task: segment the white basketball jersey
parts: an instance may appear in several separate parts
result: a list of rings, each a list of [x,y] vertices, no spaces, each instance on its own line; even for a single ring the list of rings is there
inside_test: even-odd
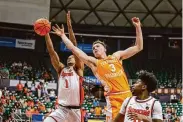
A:
[[[64,68],[61,72],[60,77],[59,75],[58,86],[59,84],[58,89],[58,103],[64,106],[79,106],[80,104],[80,94],[79,77],[78,75],[73,68],[69,68],[68,67]]]
[[[154,115],[154,117],[153,116],[154,107],[158,107],[157,106],[157,103],[156,106],[153,105],[157,102],[158,104],[159,103],[156,99],[152,97],[147,98],[149,99],[143,100],[137,100],[135,96],[134,96],[130,98],[129,98],[127,103],[125,104],[128,105],[124,108],[127,108],[123,111],[125,111],[125,117],[124,122],[142,122],[138,120],[133,120],[133,121],[129,119],[128,114],[129,113],[136,113],[144,115],[148,117],[148,118],[152,118],[156,117],[154,118],[163,119],[161,118],[162,114],[161,116],[162,113],[158,113],[160,114],[160,116]],[[161,110],[161,106],[159,106],[159,104],[158,105]]]

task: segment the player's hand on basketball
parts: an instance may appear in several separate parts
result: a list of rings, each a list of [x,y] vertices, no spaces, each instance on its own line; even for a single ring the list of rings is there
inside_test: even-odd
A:
[[[52,27],[53,31],[54,31],[53,34],[55,34],[59,36],[65,35],[64,28],[63,24],[62,23],[62,28],[60,28],[56,23],[56,25]]]
[[[68,11],[67,16],[67,24],[68,28],[71,28],[72,27],[71,23],[70,12],[71,11]]]
[[[141,23],[138,17],[133,17],[132,20],[134,26],[136,27],[140,27],[141,25]]]

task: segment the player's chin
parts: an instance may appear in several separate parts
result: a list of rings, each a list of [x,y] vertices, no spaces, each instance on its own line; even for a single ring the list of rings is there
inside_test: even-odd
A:
[[[100,55],[99,54],[95,54],[93,55],[97,58],[100,58]]]
[[[132,89],[131,91],[133,96],[137,95],[136,94],[134,90]]]

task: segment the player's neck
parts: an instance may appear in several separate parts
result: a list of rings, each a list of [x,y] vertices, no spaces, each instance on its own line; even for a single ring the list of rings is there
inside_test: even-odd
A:
[[[105,52],[103,55],[101,55],[99,59],[105,59],[107,56]]]
[[[137,94],[137,99],[140,100],[144,100],[149,98],[149,96],[148,92],[143,92],[142,94],[138,95]]]

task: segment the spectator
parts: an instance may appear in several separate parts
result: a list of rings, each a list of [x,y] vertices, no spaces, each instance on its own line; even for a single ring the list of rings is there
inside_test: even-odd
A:
[[[4,87],[3,94],[5,96],[9,96],[9,90],[7,90],[7,87]]]
[[[28,81],[26,81],[26,83],[24,85],[25,88],[28,88]]]
[[[37,87],[38,97],[40,98],[42,96],[43,90],[43,82],[41,81]]]
[[[48,95],[48,89],[47,91],[48,83],[46,82],[44,82],[43,87],[43,92],[44,96]]]
[[[170,94],[170,102],[173,103],[178,102],[178,100],[176,94],[172,94],[171,96]]]
[[[4,108],[3,103],[0,103],[0,115],[2,116],[4,112]]]
[[[26,70],[27,68],[27,63],[25,61],[23,64],[23,69]]]
[[[9,74],[10,74],[8,69],[6,67],[2,66],[0,70],[0,75],[2,79],[8,79],[9,78]]]
[[[38,102],[38,109],[42,112],[46,111],[45,105],[44,104],[40,102],[39,104]]]
[[[35,82],[33,81],[31,85],[31,90],[34,95],[36,92]]]
[[[28,92],[28,88],[26,87],[24,87],[23,90],[23,95],[26,96],[27,96]]]
[[[18,95],[21,95],[23,90],[23,83],[22,85],[21,80],[19,80],[19,82],[16,87]]]
[[[32,114],[31,115],[31,110],[29,106],[28,109],[26,111],[26,115],[29,119],[30,118]]]
[[[20,69],[22,66],[22,64],[20,60],[17,64],[17,65]]]
[[[55,92],[53,89],[50,91],[50,100],[53,101],[55,100],[55,95],[56,97]]]
[[[90,108],[90,113],[93,114],[94,114],[95,111],[93,107]]]
[[[43,75],[43,78],[47,81],[49,78],[50,80],[50,77],[47,71],[45,71]]]
[[[102,108],[98,105],[99,106],[95,107],[95,116],[98,117],[100,116],[102,112]]]
[[[27,108],[27,101],[25,100],[23,104],[23,108]]]
[[[34,101],[30,98],[27,103],[27,106],[32,107],[34,107]]]
[[[45,101],[46,103],[51,102],[50,98],[49,97],[45,97]]]
[[[172,116],[170,112],[166,112],[168,113],[164,113],[164,116],[166,120],[168,120],[172,118]]]
[[[15,101],[16,99],[15,95],[13,93],[10,97],[10,100]]]
[[[97,98],[96,97],[93,101],[93,106],[95,107],[99,106],[99,102]]]

